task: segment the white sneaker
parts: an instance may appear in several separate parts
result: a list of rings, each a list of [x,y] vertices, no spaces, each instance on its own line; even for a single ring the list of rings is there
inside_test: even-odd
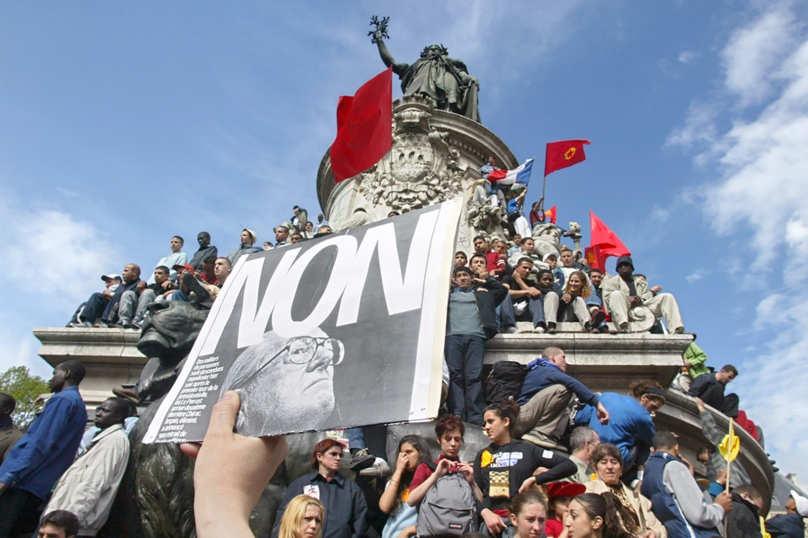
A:
[[[533,333],[542,334],[546,332],[545,328],[540,326],[539,326],[535,328],[534,327]]]
[[[362,470],[358,473],[362,476],[374,478],[383,478],[391,474],[391,470],[387,462],[383,458],[376,457],[376,458],[372,466]]]

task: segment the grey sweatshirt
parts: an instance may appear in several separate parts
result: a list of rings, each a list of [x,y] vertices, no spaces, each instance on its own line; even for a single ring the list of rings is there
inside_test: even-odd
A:
[[[719,504],[707,504],[698,485],[685,464],[678,461],[672,461],[665,465],[663,476],[663,483],[667,492],[673,495],[684,517],[690,524],[707,529],[718,527],[722,523],[724,516],[724,510]]]

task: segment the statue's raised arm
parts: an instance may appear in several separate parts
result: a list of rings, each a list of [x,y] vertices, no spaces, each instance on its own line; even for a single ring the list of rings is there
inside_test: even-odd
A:
[[[377,44],[380,55],[386,66],[391,66],[402,82],[402,91],[404,95],[420,94],[431,98],[435,103],[435,108],[463,115],[477,122],[481,122],[479,113],[477,96],[479,85],[477,79],[469,74],[465,64],[460,60],[449,58],[447,49],[442,45],[430,45],[422,51],[420,59],[412,64],[396,62],[384,43],[384,39],[389,39],[387,32],[388,17],[384,17],[380,20],[374,14],[370,24],[376,28],[368,33],[372,38],[372,43]]]
[[[396,63],[392,55],[387,48],[384,42],[384,38],[389,39],[387,31],[387,24],[390,17],[384,17],[380,20],[374,15],[371,19],[371,24],[375,29],[368,32],[368,35],[372,37],[372,43],[377,44],[380,55],[384,63],[388,67],[393,67],[393,70],[400,78],[410,66],[405,63]]]

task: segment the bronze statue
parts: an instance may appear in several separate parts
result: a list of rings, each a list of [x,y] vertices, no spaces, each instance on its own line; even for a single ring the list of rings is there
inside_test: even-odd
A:
[[[452,112],[465,116],[474,121],[481,123],[478,107],[477,94],[479,90],[479,83],[476,78],[468,74],[466,65],[460,60],[449,58],[447,49],[442,45],[430,45],[423,50],[420,58],[412,64],[396,62],[384,43],[384,39],[389,37],[387,33],[388,16],[380,20],[374,15],[370,23],[377,28],[369,32],[373,43],[377,44],[382,59],[388,67],[392,66],[394,72],[401,78],[403,95],[421,94],[430,97],[435,103],[435,108]]]

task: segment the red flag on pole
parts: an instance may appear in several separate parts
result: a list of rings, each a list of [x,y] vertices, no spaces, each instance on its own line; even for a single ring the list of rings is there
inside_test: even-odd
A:
[[[566,141],[560,141],[547,144],[545,166],[545,177],[551,173],[578,163],[586,159],[583,146],[591,143],[587,140],[568,140]]]
[[[557,213],[556,208],[558,206],[554,206],[548,210],[545,211],[545,218],[550,220],[551,223],[555,224],[556,222]]]
[[[606,259],[611,256],[616,256],[631,255],[630,252],[612,230],[607,227],[590,209],[591,246],[585,249],[587,260],[591,267],[597,267],[602,270],[605,270],[604,264]],[[596,265],[592,265],[590,260],[594,259]]]
[[[389,68],[360,87],[354,96],[341,96],[338,103],[337,114],[337,136],[330,150],[331,165],[336,183],[354,176],[372,167],[388,152],[392,145],[392,68]]]

